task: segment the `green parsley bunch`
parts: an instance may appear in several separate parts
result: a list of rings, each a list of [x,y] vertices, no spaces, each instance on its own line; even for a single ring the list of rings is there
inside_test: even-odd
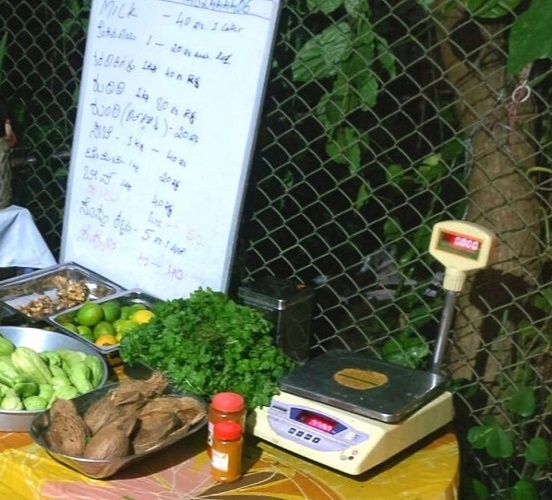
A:
[[[149,323],[141,325],[127,332],[120,342],[120,355],[124,362],[130,364],[140,362],[165,374],[177,389],[209,399],[217,392],[226,391],[237,392],[245,398],[248,410],[269,404],[271,397],[278,392],[278,384],[281,378],[296,366],[274,342],[272,333],[273,326],[260,311],[252,307],[236,303],[224,293],[200,288],[185,299],[175,299],[156,303],[153,307],[154,316]]]

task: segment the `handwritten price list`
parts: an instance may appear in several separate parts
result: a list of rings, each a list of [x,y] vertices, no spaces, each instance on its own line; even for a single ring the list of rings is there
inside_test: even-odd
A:
[[[128,288],[141,287],[166,299],[185,296],[201,286],[224,290],[227,284],[242,197],[252,152],[278,7],[271,0],[207,1],[200,0],[176,1],[156,0],[131,2],[99,0],[92,7],[71,163],[61,260],[79,262]]]

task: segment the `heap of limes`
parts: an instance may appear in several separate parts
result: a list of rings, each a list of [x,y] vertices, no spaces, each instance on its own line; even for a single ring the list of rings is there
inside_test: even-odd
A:
[[[106,347],[117,345],[126,332],[139,325],[150,321],[154,314],[145,304],[136,302],[126,304],[117,298],[100,303],[94,302],[86,302],[73,312],[64,314],[56,319],[65,328],[80,335],[87,340],[99,346]]]

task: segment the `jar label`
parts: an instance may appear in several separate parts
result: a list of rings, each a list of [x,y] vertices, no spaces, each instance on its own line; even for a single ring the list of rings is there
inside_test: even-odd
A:
[[[213,448],[211,455],[211,463],[212,467],[225,472],[228,472],[229,468],[229,454],[220,452],[214,449]]]
[[[213,435],[214,425],[210,420],[208,423],[207,442],[208,446],[211,447],[212,447],[213,443]]]

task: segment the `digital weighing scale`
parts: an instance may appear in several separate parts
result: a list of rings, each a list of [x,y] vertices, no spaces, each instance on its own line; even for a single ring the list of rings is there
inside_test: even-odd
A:
[[[378,465],[452,421],[454,416],[452,394],[446,391],[447,379],[439,374],[458,292],[463,288],[467,272],[483,268],[488,264],[495,234],[485,228],[473,223],[457,221],[443,221],[434,226],[430,243],[430,253],[445,266],[444,288],[447,294],[430,372],[416,370],[371,358],[363,354],[346,351],[329,351],[308,361],[283,378],[280,384],[281,392],[272,398],[269,406],[256,409],[247,420],[248,431],[258,437],[296,454],[347,474],[358,475]]]

